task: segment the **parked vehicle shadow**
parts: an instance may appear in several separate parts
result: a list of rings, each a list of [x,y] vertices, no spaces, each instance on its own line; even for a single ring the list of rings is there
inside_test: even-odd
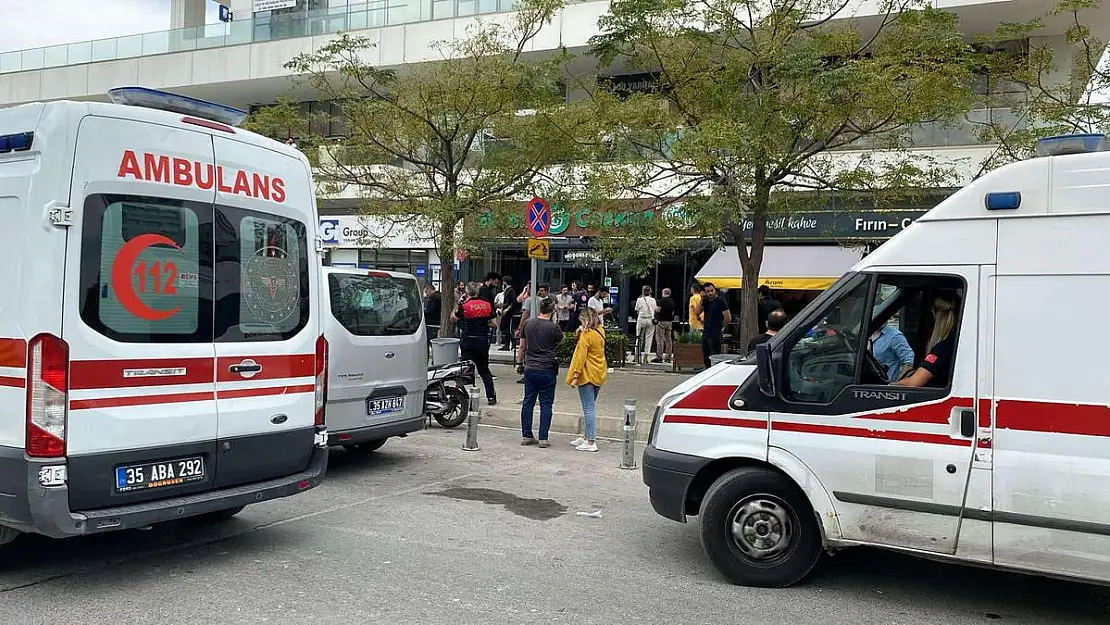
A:
[[[823,558],[810,576],[797,587],[787,590],[747,589],[752,592],[789,593],[821,593],[826,596],[888,605],[892,613],[912,613],[914,606],[931,604],[933,613],[940,608],[954,615],[976,616],[983,619],[1016,622],[1105,624],[1110,618],[1110,587],[1101,586],[937,561],[876,549],[854,547]],[[639,540],[655,551],[659,566],[668,567],[685,576],[698,577],[708,583],[729,584],[710,564],[700,544],[696,523],[684,526],[662,527],[643,532]]]

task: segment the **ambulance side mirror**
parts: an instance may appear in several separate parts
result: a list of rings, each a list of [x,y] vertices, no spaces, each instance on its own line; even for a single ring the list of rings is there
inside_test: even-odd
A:
[[[756,356],[758,383],[759,390],[764,394],[771,397],[776,395],[777,387],[774,374],[774,370],[771,350],[769,345],[765,342],[757,345],[755,350]]]

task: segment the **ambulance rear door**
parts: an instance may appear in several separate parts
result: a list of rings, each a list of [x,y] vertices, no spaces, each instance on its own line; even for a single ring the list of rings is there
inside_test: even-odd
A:
[[[214,393],[213,300],[213,188],[191,182],[213,162],[212,140],[206,132],[118,118],[86,116],[79,125],[71,195],[75,216],[68,238],[62,338],[68,344],[70,397],[66,446],[70,505],[73,510],[98,509],[211,489],[216,471],[217,410]]]
[[[217,190],[215,206],[216,303],[215,307],[216,377],[219,418],[220,464],[218,486],[231,486],[295,473],[307,468],[314,446],[316,348],[320,332],[318,262],[315,243],[316,221],[314,192],[307,164],[291,156],[229,137],[213,136],[217,168]]]

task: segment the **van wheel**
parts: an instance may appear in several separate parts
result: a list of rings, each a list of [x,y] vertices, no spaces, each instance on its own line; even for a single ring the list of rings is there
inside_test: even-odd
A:
[[[387,439],[383,438],[370,441],[363,443],[344,445],[343,448],[349,452],[372,452],[378,450],[386,443]]]
[[[226,509],[203,514],[198,516],[197,519],[202,522],[211,523],[216,523],[228,520],[237,515],[244,510],[245,506],[240,506]]]
[[[807,498],[788,478],[774,471],[757,467],[746,467],[731,471],[717,480],[705,495],[700,512],[700,535],[703,548],[711,561],[721,574],[734,584],[763,587],[788,587],[802,580],[814,567],[821,553],[821,542],[818,528]]]

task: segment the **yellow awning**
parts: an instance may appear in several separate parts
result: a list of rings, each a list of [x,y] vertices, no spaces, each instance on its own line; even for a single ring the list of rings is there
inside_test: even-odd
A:
[[[766,246],[758,283],[773,289],[792,290],[826,290],[844,273],[860,260],[862,253],[858,250],[841,248],[833,246]],[[742,285],[742,273],[736,247],[726,246],[715,253],[695,276],[699,283],[711,282],[718,288],[739,289]]]
[[[835,283],[838,277],[765,277],[761,276],[758,281],[759,286],[765,285],[772,289],[789,290],[825,290]],[[743,282],[741,278],[729,276],[704,276],[699,273],[696,278],[700,283],[711,282],[718,288],[737,289],[741,288]]]

